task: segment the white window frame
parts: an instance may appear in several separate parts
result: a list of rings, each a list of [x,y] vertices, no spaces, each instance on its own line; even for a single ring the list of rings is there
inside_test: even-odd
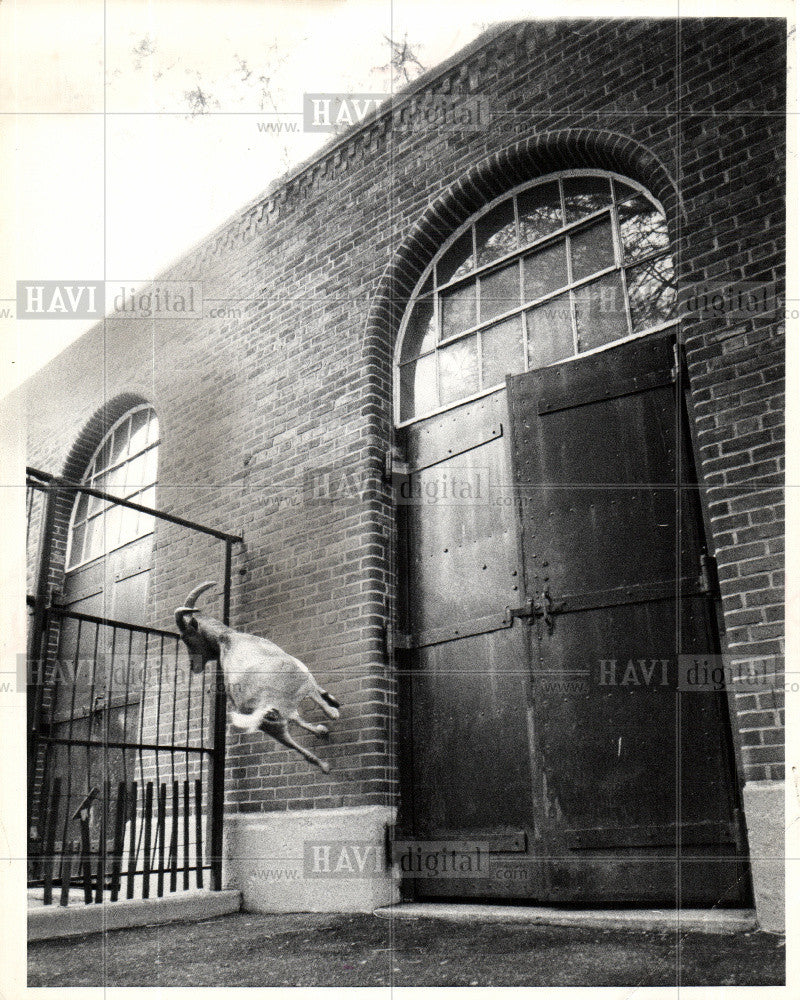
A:
[[[403,344],[413,308],[425,285],[432,276],[435,265],[467,230],[500,204],[521,193],[552,181],[580,177],[598,177],[617,181],[636,191],[649,200],[662,216],[666,215],[662,204],[641,184],[619,173],[598,169],[574,169],[555,171],[518,185],[505,191],[469,218],[447,238],[421,275],[408,299],[395,346],[393,360],[393,390],[395,427],[404,427],[475,400],[503,390],[503,384],[483,388],[470,395],[402,420],[401,415],[401,361]],[[584,227],[596,215],[600,217],[610,211],[608,206],[574,222],[566,223],[532,244],[496,258],[487,265],[475,266],[471,275],[500,267],[505,260],[514,260],[531,249],[565,237],[570,231]],[[633,333],[630,326],[630,309],[627,299],[627,286],[624,281],[626,313],[628,317],[628,335],[552,363],[559,364],[577,360],[609,349],[621,343],[636,340],[675,326],[678,322],[677,317]],[[570,285],[570,289],[589,284],[605,274],[623,270],[636,264],[626,265],[622,259],[621,247],[617,245],[618,221],[612,228],[615,245],[615,265]],[[487,324],[479,322],[474,328],[467,328],[452,337],[437,343],[434,356],[438,356],[438,347],[462,338]],[[521,313],[530,308],[532,303],[528,302],[508,314]],[[461,276],[440,287],[445,288],[464,280],[467,276]],[[565,293],[562,289],[543,297],[548,299]],[[506,314],[492,317],[491,323],[501,322]],[[523,332],[527,354],[527,325],[523,323]],[[617,207],[615,201],[609,208],[616,215]],[[576,325],[573,315],[573,331]]]
[[[150,404],[140,404],[126,411],[111,427],[104,436],[91,456],[81,481],[81,485],[101,489],[95,485],[97,477],[128,464],[147,452],[156,450],[155,475],[152,482],[142,483],[129,496],[126,491],[124,499],[139,497],[145,490],[156,489],[158,474],[158,450],[160,446],[160,424],[155,410]],[[155,419],[158,430],[154,441],[145,443],[144,447],[130,454],[130,432],[125,457],[101,469],[96,468],[97,459],[118,428],[127,422],[131,422],[136,414],[145,410],[151,414],[148,424]],[[102,550],[72,563],[74,533],[76,528],[76,518],[81,498],[87,495],[77,491],[70,516],[65,571],[72,572],[154,532],[154,519],[148,515],[139,514],[136,533],[111,545],[104,544]],[[98,501],[101,505],[100,511],[93,511],[90,519],[88,506],[81,524],[85,526],[92,520],[106,517],[108,510],[114,505],[107,501]],[[113,493],[113,489],[107,489],[103,492]],[[87,503],[91,503],[93,498],[89,497]]]

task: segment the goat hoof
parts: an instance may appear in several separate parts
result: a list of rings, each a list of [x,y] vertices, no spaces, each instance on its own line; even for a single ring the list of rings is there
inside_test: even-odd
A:
[[[320,762],[320,768],[323,773],[328,774],[330,771],[330,764],[326,762]]]
[[[316,726],[315,732],[317,736],[322,737],[328,736],[330,732],[329,728],[323,724],[321,724]]]

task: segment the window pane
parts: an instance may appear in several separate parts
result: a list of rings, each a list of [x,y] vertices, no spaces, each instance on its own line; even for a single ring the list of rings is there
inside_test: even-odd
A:
[[[437,284],[441,285],[456,277],[459,277],[468,273],[474,268],[474,258],[472,242],[472,230],[470,226],[455,242],[442,257],[436,265],[436,276]]]
[[[88,500],[88,516],[91,516],[99,511],[103,505],[103,501],[96,497],[90,496]],[[100,482],[104,481],[103,477],[94,477],[87,479],[86,484],[91,487],[98,489],[104,489]]]
[[[401,419],[405,420],[417,415],[437,408],[438,404],[436,389],[435,356],[431,354],[402,366],[400,374]]]
[[[440,399],[443,405],[468,396],[478,391],[477,337],[473,335],[439,350],[439,358]]]
[[[523,246],[539,239],[563,225],[560,197],[557,182],[551,182],[530,189],[517,196],[520,230],[520,241]]]
[[[482,344],[483,388],[487,388],[504,382],[506,375],[525,371],[523,331],[522,330],[522,317],[518,315],[507,319],[481,332]]]
[[[480,278],[480,304],[481,322],[485,321],[520,306],[519,263],[512,265]]]
[[[72,534],[69,564],[71,566],[75,565],[81,561],[82,555],[82,549],[86,526],[82,524],[75,528]]]
[[[147,453],[142,453],[130,461],[127,465],[127,472],[124,495],[128,496],[132,493],[142,488],[146,483],[145,473],[146,465],[146,457]]]
[[[666,221],[661,214],[645,196],[639,196],[618,206],[619,224],[624,256],[626,261],[631,261],[654,252],[667,251],[669,244]]]
[[[579,289],[575,293],[578,340],[579,351],[586,351],[628,335],[627,319],[620,275],[615,272]]]
[[[151,447],[145,454],[145,468],[143,481],[148,484],[156,482],[157,473],[158,447]]]
[[[87,524],[86,529],[86,535],[84,544],[83,561],[87,561],[94,558],[103,552],[104,528],[102,515],[91,519]]]
[[[74,520],[74,523],[80,523],[86,519],[89,498],[87,494],[82,493],[77,495]]]
[[[436,334],[433,297],[429,296],[417,301],[414,306],[405,333],[402,347],[401,362],[414,358],[433,349],[436,341]]]
[[[573,222],[609,205],[611,201],[611,190],[610,179],[597,177],[576,177],[563,179],[566,217],[567,222]]]
[[[147,441],[149,445],[159,441],[159,423],[156,414],[152,411],[150,411],[150,416]]]
[[[614,251],[611,224],[610,219],[604,219],[601,223],[593,225],[570,236],[570,243],[573,273],[573,281],[578,281],[614,264]]]
[[[633,187],[620,181],[615,179],[613,182],[615,200],[619,202],[627,199],[633,195],[638,194],[637,190]]]
[[[112,469],[106,473],[105,478],[106,483],[105,490],[109,493],[115,496],[124,496],[124,490],[128,465],[124,464]]]
[[[475,223],[477,254],[478,266],[489,263],[498,258],[517,249],[516,229],[514,217],[513,199],[509,199],[497,206]]]
[[[138,512],[138,520],[136,530],[136,537],[140,537],[154,530],[155,520],[152,515]],[[136,502],[148,507],[155,508],[156,501],[155,490],[154,486],[146,490],[141,494],[135,498]]]
[[[113,443],[111,455],[111,464],[115,464],[123,460],[128,454],[130,423],[126,420],[118,427],[114,433]]]
[[[627,270],[626,275],[633,330],[638,332],[671,319],[675,315],[676,299],[676,288],[674,278],[673,263],[670,255]]]
[[[525,312],[528,334],[528,369],[533,370],[574,355],[574,346],[569,295],[564,294]]]
[[[446,339],[476,325],[477,321],[476,282],[473,280],[452,290],[442,293],[440,297],[442,313],[441,329],[441,339]]]
[[[98,453],[96,460],[96,468],[98,471],[103,470],[110,464],[111,449],[112,443],[111,439],[109,437],[103,444]]]
[[[525,297],[526,301],[542,297],[568,284],[566,250],[566,242],[563,238],[557,242],[525,258],[523,263],[524,269]]]
[[[135,454],[146,446],[147,442],[149,410],[140,410],[133,414],[131,418],[130,454]]]
[[[124,508],[117,505],[113,505],[108,508],[104,514],[105,526],[105,550],[108,551],[119,544],[120,530]]]

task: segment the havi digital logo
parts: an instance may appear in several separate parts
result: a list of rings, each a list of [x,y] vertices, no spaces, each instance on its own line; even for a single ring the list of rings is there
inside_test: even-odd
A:
[[[17,281],[17,319],[101,319],[104,314],[104,283],[100,281]]]

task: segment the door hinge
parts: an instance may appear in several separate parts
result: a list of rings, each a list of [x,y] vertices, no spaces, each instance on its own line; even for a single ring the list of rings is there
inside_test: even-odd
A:
[[[673,352],[673,365],[670,372],[671,381],[677,384],[679,373],[683,364],[683,359],[682,346],[677,340],[674,341],[672,346]]]
[[[384,479],[386,483],[391,484],[395,476],[406,477],[409,475],[409,466],[398,447],[394,446],[386,451],[384,457]]]
[[[715,557],[707,553],[701,553],[700,558],[700,571],[698,579],[699,586],[702,593],[708,595],[715,595],[719,593],[719,585],[717,567],[717,563]]]

